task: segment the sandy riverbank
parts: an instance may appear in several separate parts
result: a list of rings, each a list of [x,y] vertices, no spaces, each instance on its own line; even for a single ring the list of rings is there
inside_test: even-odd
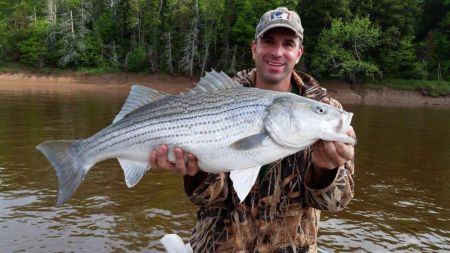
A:
[[[116,94],[119,95],[127,95],[132,84],[138,84],[143,85],[174,94],[187,89],[193,87],[193,81],[185,77],[176,77],[161,75],[156,75],[128,73],[119,73],[92,75],[71,74],[51,75],[36,74],[16,73],[0,73],[0,91],[20,91],[39,92],[43,91],[68,93],[73,92],[78,92],[101,93],[106,91],[110,95]]]
[[[435,97],[424,96],[418,92],[396,90],[385,88],[379,89],[381,90],[366,89],[361,86],[356,85],[356,89],[352,89],[349,84],[342,82],[323,82],[322,85],[327,88],[329,95],[337,99],[345,104],[361,104],[370,105],[391,106],[414,107],[420,107],[424,106],[431,107],[437,107],[450,108],[450,97]]]
[[[174,94],[188,89],[193,87],[193,80],[183,76],[172,77],[172,76],[153,74],[118,73],[94,75],[66,74],[56,75],[29,74],[19,73],[0,73],[0,91],[26,91],[37,92],[41,91],[70,93],[71,92],[80,92],[99,93],[107,91],[109,95],[116,94],[120,95],[127,94],[132,84],[140,84]],[[357,89],[352,89],[348,83],[332,81],[333,82],[322,82],[322,84],[328,91],[330,95],[345,104],[358,104],[392,106],[420,106],[443,107],[450,108],[450,97],[442,97],[434,98],[424,96],[417,92],[392,90],[386,88],[378,90],[369,90],[357,85]]]

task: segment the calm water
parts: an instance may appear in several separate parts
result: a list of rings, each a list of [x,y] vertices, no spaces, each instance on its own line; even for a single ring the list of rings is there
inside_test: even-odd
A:
[[[116,161],[111,160],[101,163],[94,167],[69,203],[61,207],[54,207],[57,183],[56,175],[47,160],[33,148],[43,141],[53,139],[75,139],[88,136],[109,124],[119,110],[126,97],[116,95],[112,97],[80,92],[62,93],[36,90],[32,92],[0,92],[0,252],[163,252],[159,240],[165,233],[177,233],[186,240],[194,223],[195,210],[183,193],[181,178],[169,172],[152,171],[145,176],[135,188],[128,189],[123,180],[123,174]],[[353,124],[358,134],[356,184],[356,197],[345,211],[333,214],[323,212],[319,241],[320,248],[333,252],[450,252],[450,109],[368,107],[370,106],[347,106],[355,115]]]

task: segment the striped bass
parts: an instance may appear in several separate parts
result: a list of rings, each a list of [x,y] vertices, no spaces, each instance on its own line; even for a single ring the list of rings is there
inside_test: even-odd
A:
[[[260,167],[309,147],[318,140],[337,141],[355,145],[355,140],[344,133],[350,126],[352,114],[334,107],[290,93],[244,87],[233,80],[225,74],[213,71],[206,74],[190,92],[177,95],[171,95],[142,86],[134,85],[122,109],[110,125],[86,139],[47,141],[35,147],[44,154],[56,171],[58,179],[58,192],[57,205],[62,205],[72,196],[92,166],[101,161],[112,158],[117,158],[124,173],[127,186],[132,188],[150,168],[149,161],[150,152],[163,144],[167,144],[169,148],[169,161],[175,162],[173,150],[176,146],[196,156],[199,168],[210,173],[229,172],[234,187],[241,201],[246,197],[256,180]]]

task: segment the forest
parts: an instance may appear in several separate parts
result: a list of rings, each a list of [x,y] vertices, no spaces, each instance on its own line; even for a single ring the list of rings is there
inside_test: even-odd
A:
[[[357,82],[372,79],[389,78],[446,81],[450,78],[450,0],[234,0],[0,0],[0,64],[16,63],[39,70],[92,68],[104,71],[121,71],[176,74],[197,76],[213,68],[230,73],[253,66],[250,45],[255,36],[255,27],[263,13],[278,6],[285,6],[299,13],[305,30],[303,44],[305,52],[297,68],[317,76]]]

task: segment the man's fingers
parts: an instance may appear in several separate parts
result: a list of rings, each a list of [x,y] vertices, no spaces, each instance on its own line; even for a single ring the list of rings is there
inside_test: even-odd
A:
[[[330,169],[334,168],[331,159],[328,155],[325,149],[324,142],[325,141],[319,140],[312,148],[312,161],[315,167],[318,168],[325,168]]]
[[[199,170],[197,163],[197,160],[195,156],[191,154],[188,154],[188,157],[187,170],[186,174],[190,176],[194,176]]]
[[[161,145],[157,153],[157,165],[159,168],[170,169],[174,169],[174,165],[168,161],[168,157],[167,155],[168,149],[167,145]]]
[[[186,173],[186,166],[184,158],[184,154],[183,150],[179,148],[175,148],[174,150],[175,156],[175,166],[178,173],[185,175]]]
[[[334,142],[333,142],[325,141],[327,142],[323,142],[324,150],[326,154],[329,158],[331,161],[336,162],[340,162],[340,160],[343,160],[342,157],[340,157],[336,150],[336,147]]]
[[[182,149],[177,147],[173,150],[175,158],[175,163],[168,162],[168,152],[170,152],[167,145],[162,145],[157,149],[153,150],[150,154],[150,158],[149,160],[151,168],[160,169],[168,169],[183,175],[188,175],[192,176],[196,175],[199,170],[196,157],[192,154],[188,154],[186,162],[185,158],[185,154]]]
[[[349,136],[351,137],[355,137],[355,133],[353,127],[351,126],[349,126],[345,133]]]
[[[346,160],[352,160],[354,156],[354,147],[351,145],[346,144],[342,143],[336,143],[335,145],[338,155]]]
[[[349,129],[345,132],[348,136],[352,137],[356,142],[357,140],[356,134],[352,126],[349,126]]]
[[[322,161],[330,159],[327,156],[326,152],[324,148],[324,145],[322,140],[319,140],[313,147],[313,157],[314,155],[316,159],[317,158]]]
[[[150,155],[150,168],[156,169],[158,168],[157,163],[157,156],[158,152],[157,150],[153,150]]]
[[[354,159],[354,147],[351,145],[343,143],[320,140],[312,146],[312,161],[316,167],[321,168],[325,168],[330,169],[335,168],[342,165],[347,161]],[[355,136],[352,126],[345,133],[352,137]]]

